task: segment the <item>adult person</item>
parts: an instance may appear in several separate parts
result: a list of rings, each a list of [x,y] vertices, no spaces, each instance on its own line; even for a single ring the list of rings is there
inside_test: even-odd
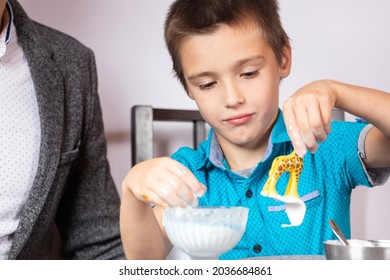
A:
[[[0,36],[0,259],[50,259],[54,232],[56,226],[61,238],[60,257],[64,259],[120,259],[124,257],[119,228],[119,195],[112,180],[106,155],[106,145],[102,120],[102,115],[97,90],[97,75],[93,52],[71,37],[31,20],[16,0],[0,0],[1,31]]]

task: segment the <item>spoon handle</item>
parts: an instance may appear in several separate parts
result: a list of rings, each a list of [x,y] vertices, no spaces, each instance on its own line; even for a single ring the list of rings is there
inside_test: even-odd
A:
[[[331,219],[329,219],[329,223],[333,231],[340,241],[346,246],[350,245],[349,244],[347,240],[342,232],[335,222]]]

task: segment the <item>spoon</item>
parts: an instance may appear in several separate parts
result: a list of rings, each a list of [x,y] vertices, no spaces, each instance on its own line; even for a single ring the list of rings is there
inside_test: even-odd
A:
[[[349,246],[349,244],[347,240],[342,232],[335,222],[331,219],[329,219],[329,223],[331,228],[334,233],[343,244],[343,245],[348,246]]]

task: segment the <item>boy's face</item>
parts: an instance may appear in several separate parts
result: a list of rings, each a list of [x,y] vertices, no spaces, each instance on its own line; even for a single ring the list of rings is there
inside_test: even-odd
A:
[[[285,48],[283,61],[280,65],[277,61],[271,48],[262,37],[257,28],[250,24],[243,24],[235,27],[222,25],[212,33],[204,35],[196,35],[185,38],[180,46],[180,53],[183,70],[190,97],[194,99],[203,117],[215,131],[222,148],[233,145],[237,145],[255,149],[267,144],[270,131],[277,116],[279,105],[279,85],[281,78],[288,76],[291,63],[291,54],[289,48]]]

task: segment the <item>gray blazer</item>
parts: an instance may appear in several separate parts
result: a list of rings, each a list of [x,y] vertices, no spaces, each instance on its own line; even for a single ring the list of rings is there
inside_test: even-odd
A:
[[[106,155],[106,142],[103,129],[102,115],[97,90],[97,77],[94,56],[90,50],[71,37],[35,22],[30,19],[16,0],[9,0],[14,12],[14,21],[19,41],[22,46],[28,61],[36,91],[41,124],[41,142],[38,169],[29,197],[21,215],[21,219],[10,250],[9,259],[51,259],[51,245],[56,224],[61,236],[61,257],[65,259],[113,259],[124,258],[119,228],[119,196],[112,179]]]

